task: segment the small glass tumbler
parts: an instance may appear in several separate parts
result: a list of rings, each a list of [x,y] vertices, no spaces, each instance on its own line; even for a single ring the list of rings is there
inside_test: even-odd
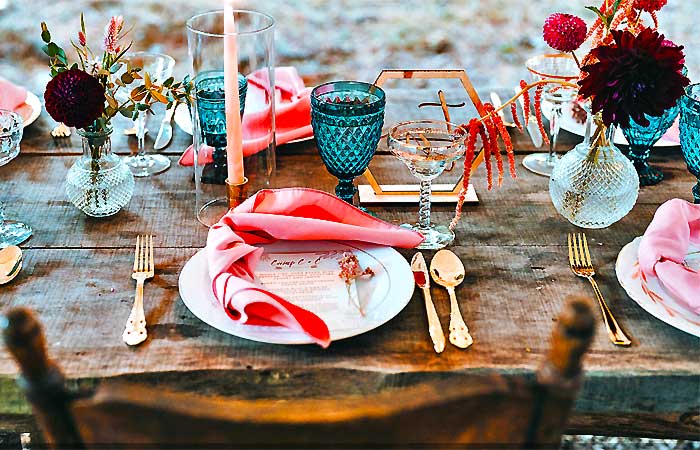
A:
[[[693,188],[694,203],[700,204],[700,84],[695,84],[687,87],[685,95],[680,99],[680,132],[681,148],[689,171],[697,178],[698,182]]]
[[[629,126],[620,127],[629,144],[629,148],[625,154],[633,163],[639,176],[641,186],[650,186],[660,183],[663,179],[663,173],[659,169],[651,167],[648,162],[651,151],[656,142],[660,139],[673,124],[679,113],[679,107],[677,104],[666,110],[660,117],[646,116],[650,123],[645,127],[640,125],[631,118]]]
[[[412,174],[420,180],[420,197],[419,216],[417,224],[404,224],[400,226],[422,233],[425,239],[417,248],[422,249],[439,249],[451,244],[455,236],[448,226],[431,224],[431,204],[430,200],[432,180],[438,177],[451,164],[465,154],[464,135],[453,133],[458,126],[444,121],[419,120],[399,123],[390,130],[387,138],[390,151],[409,168]]]
[[[384,120],[385,102],[385,94],[382,89],[372,84],[353,81],[337,81],[320,85],[311,92],[311,107],[312,125],[321,157],[328,171],[340,180],[335,190],[336,196],[353,205],[356,189],[352,181],[365,171],[375,152],[380,139]]]
[[[227,177],[226,132],[224,77],[223,71],[213,70],[200,73],[195,81],[196,99],[200,129],[205,144],[213,148],[212,153],[213,162],[202,169],[202,183],[224,185]],[[248,83],[245,76],[238,74],[240,114],[243,118]]]
[[[20,143],[23,133],[23,120],[20,115],[12,111],[0,109],[0,166],[7,164],[19,154],[20,150]]]

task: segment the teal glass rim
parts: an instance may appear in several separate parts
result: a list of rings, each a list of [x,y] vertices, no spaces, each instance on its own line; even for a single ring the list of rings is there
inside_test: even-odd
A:
[[[311,95],[311,104],[313,109],[320,112],[331,115],[347,115],[345,116],[372,114],[380,111],[384,108],[386,100],[386,94],[381,88],[373,84],[359,81],[332,81],[320,85],[313,89]],[[369,101],[356,103],[341,102],[337,103],[328,100],[332,100],[336,97],[342,98],[347,95],[359,94],[367,94]]]

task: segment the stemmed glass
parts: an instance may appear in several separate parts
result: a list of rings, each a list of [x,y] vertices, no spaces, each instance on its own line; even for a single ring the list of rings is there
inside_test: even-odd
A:
[[[337,81],[320,85],[311,92],[311,101],[312,125],[321,157],[328,171],[339,180],[335,190],[337,197],[353,205],[356,189],[352,181],[365,171],[376,150],[380,138],[384,120],[385,94],[382,89],[372,84],[353,81]]]
[[[523,165],[529,170],[537,174],[549,177],[557,160],[555,149],[559,132],[563,106],[575,99],[577,93],[574,89],[556,84],[548,84],[544,86],[543,99],[552,105],[550,121],[550,146],[549,153],[533,153],[526,156],[523,160]],[[573,57],[567,54],[546,54],[533,57],[526,61],[526,66],[533,81],[538,81],[550,79],[568,82],[576,82],[580,71]]]
[[[662,116],[658,117],[646,115],[650,123],[647,127],[643,127],[631,118],[629,126],[620,127],[629,144],[626,156],[633,162],[639,176],[641,186],[649,186],[657,184],[663,180],[663,173],[658,169],[651,167],[648,162],[651,150],[656,143],[666,132],[674,122],[679,113],[679,106],[675,105],[665,111]]]
[[[138,155],[125,157],[124,162],[129,166],[134,176],[139,177],[144,177],[160,173],[168,169],[171,163],[167,156],[159,154],[146,154],[145,145],[146,119],[146,112],[141,112],[135,122],[136,135],[138,140]],[[173,58],[165,54],[150,52],[135,52],[126,54],[125,58],[132,67],[140,67],[144,70],[140,73],[147,72],[153,82],[163,82],[172,75],[175,62]],[[120,102],[125,101],[131,89],[139,86],[135,83],[125,90],[118,91],[117,97]]]
[[[685,95],[680,99],[680,133],[681,147],[688,169],[698,180],[697,184],[693,187],[694,203],[700,204],[700,84],[695,84],[687,87]]]
[[[416,248],[423,249],[438,249],[450,244],[454,239],[455,235],[447,226],[431,224],[431,188],[432,180],[442,174],[446,167],[465,154],[464,137],[453,132],[458,126],[447,122],[428,120],[418,120],[399,123],[390,130],[387,138],[390,151],[409,168],[412,174],[420,180],[420,197],[419,216],[417,224],[404,224],[400,226],[420,232],[426,239]]]

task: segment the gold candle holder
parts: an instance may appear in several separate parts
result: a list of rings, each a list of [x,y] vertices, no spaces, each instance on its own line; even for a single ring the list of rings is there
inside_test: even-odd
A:
[[[243,181],[240,183],[231,183],[228,177],[225,181],[227,188],[227,197],[228,205],[229,209],[235,208],[243,202],[247,197],[247,188],[248,178],[244,177]]]

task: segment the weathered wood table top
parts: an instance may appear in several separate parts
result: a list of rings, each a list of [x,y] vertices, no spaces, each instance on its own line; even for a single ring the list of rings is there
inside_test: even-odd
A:
[[[332,344],[327,351],[315,346],[281,346],[257,343],[230,336],[205,325],[188,311],[178,295],[178,275],[185,262],[205,244],[207,230],[195,221],[192,169],[176,165],[178,155],[191,139],[175,126],[175,140],[166,151],[174,161],[171,170],[152,178],[137,179],[134,197],[124,210],[111,219],[89,219],[67,202],[62,185],[68,169],[80,152],[80,139],[75,133],[69,139],[53,140],[48,133],[54,124],[46,114],[25,130],[21,156],[0,170],[3,189],[0,199],[6,202],[8,217],[25,221],[34,228],[34,235],[24,246],[24,270],[11,284],[0,287],[0,313],[20,304],[35,309],[44,325],[52,354],[72,382],[85,387],[105,379],[125,379],[174,389],[250,398],[360,395],[438,378],[459,378],[492,369],[509,374],[532,374],[547,349],[552,322],[568,294],[594,295],[589,285],[569,271],[565,236],[576,229],[556,213],[549,198],[548,179],[530,173],[519,165],[517,182],[507,178],[502,188],[486,191],[482,168],[474,179],[481,204],[466,207],[453,248],[467,267],[466,282],[459,286],[457,296],[476,343],[465,351],[449,345],[443,354],[435,355],[428,334],[423,301],[417,289],[407,307],[392,321],[367,334]],[[612,346],[600,320],[596,339],[585,361],[587,378],[570,425],[570,432],[700,437],[700,340],[655,319],[629,299],[615,278],[614,263],[621,248],[644,231],[659,204],[672,197],[689,198],[693,181],[677,148],[654,152],[653,161],[663,169],[667,179],[659,185],[642,189],[636,206],[627,217],[607,229],[587,231],[599,282],[615,316],[634,342],[629,349]],[[145,306],[150,338],[136,349],[122,344],[122,330],[132,305],[134,284],[130,277],[135,237],[143,232],[155,234],[156,277],[145,288]],[[332,192],[336,180],[327,173],[312,142],[279,147],[276,187],[303,185]],[[0,429],[25,430],[34,428],[28,406],[15,384],[17,370],[6,351],[0,348]],[[405,167],[388,154],[377,154],[371,165],[382,182],[414,182]],[[381,218],[396,223],[415,221],[417,205],[370,208]],[[444,329],[448,324],[449,306],[445,291],[435,286],[432,292]],[[123,153],[133,150],[136,142],[115,131],[112,148]],[[433,206],[433,221],[448,224],[454,206]],[[515,133],[516,150],[533,150],[527,137]],[[579,138],[562,131],[561,150],[571,148]],[[413,251],[401,251],[409,259]]]

